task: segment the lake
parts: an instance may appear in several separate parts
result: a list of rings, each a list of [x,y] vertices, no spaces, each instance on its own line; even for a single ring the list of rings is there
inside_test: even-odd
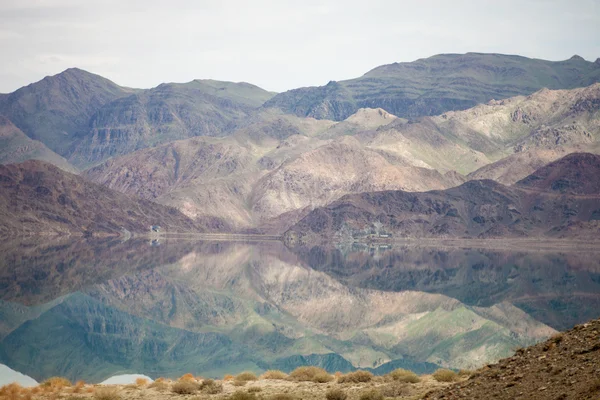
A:
[[[593,249],[572,251],[547,249],[543,251],[407,244],[379,245],[350,245],[340,249],[315,247],[290,250],[278,241],[228,242],[154,239],[33,240],[1,243],[0,247],[0,363],[40,381],[53,375],[99,383],[114,375],[137,373],[153,377],[179,377],[187,372],[212,378],[248,370],[259,372],[270,368],[289,371],[301,365],[318,365],[332,372],[360,368],[383,374],[401,366],[425,374],[442,366],[459,369],[473,369],[512,354],[517,348],[530,345],[572,326],[600,316],[600,253]]]

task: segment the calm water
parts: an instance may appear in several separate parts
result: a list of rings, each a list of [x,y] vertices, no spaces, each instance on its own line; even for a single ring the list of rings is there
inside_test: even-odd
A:
[[[400,366],[426,373],[440,367],[473,368],[511,354],[516,348],[537,342],[556,332],[600,315],[600,253],[515,252],[471,249],[398,246],[390,248],[304,249],[293,253],[278,242],[251,243],[130,240],[126,241],[71,241],[2,243],[0,255],[0,363],[39,380],[57,375],[96,383],[116,374],[135,373],[174,377],[187,373],[216,377],[245,370],[290,369],[307,364],[320,365],[331,371],[347,371],[357,367],[383,373]]]

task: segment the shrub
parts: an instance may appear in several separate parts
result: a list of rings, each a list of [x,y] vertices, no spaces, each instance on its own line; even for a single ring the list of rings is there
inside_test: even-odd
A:
[[[236,391],[228,398],[231,400],[256,400],[256,396],[254,394],[246,392],[240,391]]]
[[[469,370],[467,370],[461,369],[460,371],[459,369],[458,376],[461,377],[471,377],[469,376],[473,375],[473,371]]]
[[[235,380],[231,382],[232,385],[238,387],[245,386],[247,382],[248,381],[241,381]]]
[[[138,386],[145,386],[149,383],[148,379],[140,377],[135,380],[135,384]]]
[[[284,380],[288,377],[288,375],[281,371],[277,370],[269,370],[267,371],[261,375],[261,379]]]
[[[330,382],[334,380],[333,376],[325,372],[326,373],[318,373],[313,377],[312,382],[319,383],[326,383]]]
[[[97,400],[120,400],[120,395],[118,394],[118,390],[115,388],[103,387],[105,388],[99,388],[95,391],[94,395],[94,399]]]
[[[331,389],[327,391],[325,396],[327,400],[346,400],[348,396],[347,395],[343,390],[339,389]]]
[[[75,385],[72,388],[71,393],[80,393],[80,391],[84,388],[85,384],[86,383],[82,380],[78,381],[77,381]]]
[[[164,379],[162,380],[157,379],[157,380],[152,383],[147,387],[159,391],[164,391],[168,389],[170,387],[169,386],[165,381]]]
[[[262,388],[255,386],[253,387],[251,387],[247,389],[248,393],[257,393],[262,391]]]
[[[459,375],[455,372],[451,370],[447,369],[439,369],[433,373],[433,378],[439,382],[452,382],[457,380]]]
[[[235,379],[236,378],[232,375],[227,374],[226,376],[225,374],[223,380],[226,381],[231,381]]]
[[[194,376],[190,373],[187,373],[185,374],[179,378],[179,381],[195,381],[195,380]]]
[[[324,379],[329,379],[325,381],[327,382],[333,379],[324,369],[318,367],[312,366],[304,366],[296,369],[289,374],[289,379],[297,381],[315,381],[315,378]]]
[[[203,392],[207,394],[217,394],[222,392],[223,390],[223,386],[222,384],[218,383],[211,379],[206,379],[204,380],[203,380],[199,387],[199,389]]]
[[[370,382],[373,378],[373,374],[367,371],[357,370],[359,371],[351,372],[338,378],[338,383],[359,383]]]
[[[62,377],[52,377],[47,379],[40,385],[40,386],[52,388],[58,388],[58,389],[66,387],[71,387],[72,383],[67,379]]]
[[[401,382],[412,383],[417,383],[421,381],[418,375],[411,371],[399,368],[387,374],[386,377],[390,380]]]
[[[188,380],[180,380],[172,385],[171,390],[173,392],[179,394],[192,394],[196,392],[198,390],[199,386],[196,382]]]
[[[246,371],[247,372],[243,372],[237,375],[235,378],[236,381],[243,381],[245,382],[250,381],[254,381],[258,379],[256,375],[254,373]]]
[[[383,395],[380,391],[373,389],[362,393],[361,394],[359,398],[361,400],[384,400],[384,396]]]

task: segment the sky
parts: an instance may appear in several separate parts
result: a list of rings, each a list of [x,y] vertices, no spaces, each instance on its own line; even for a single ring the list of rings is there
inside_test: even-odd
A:
[[[249,82],[269,90],[279,92],[298,87],[322,85],[330,81],[358,77],[377,66],[394,62],[412,61],[442,53],[489,52],[520,55],[551,60],[565,60],[576,54],[590,61],[600,58],[600,0],[471,0],[433,0],[303,1],[269,0],[236,1],[172,0],[0,0],[0,92],[6,93],[71,67],[77,67],[104,76],[123,86],[149,88],[164,82],[186,82],[196,79],[212,79]]]

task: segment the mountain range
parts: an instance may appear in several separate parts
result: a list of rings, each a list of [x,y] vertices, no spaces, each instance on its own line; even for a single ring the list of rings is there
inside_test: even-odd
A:
[[[151,89],[130,89],[79,69],[71,69],[0,97],[2,164],[17,163],[30,158],[48,162],[68,172],[79,173],[82,178],[129,196],[176,208],[202,230],[209,230],[282,234],[316,208],[328,206],[346,195],[384,191],[422,192],[455,188],[471,180],[493,180],[509,187],[545,165],[574,152],[600,153],[600,62],[590,63],[576,56],[566,61],[554,62],[507,55],[470,53],[440,55],[412,62],[381,66],[354,80],[332,83],[322,88],[304,88],[275,95],[250,84],[204,80],[163,84]]]

